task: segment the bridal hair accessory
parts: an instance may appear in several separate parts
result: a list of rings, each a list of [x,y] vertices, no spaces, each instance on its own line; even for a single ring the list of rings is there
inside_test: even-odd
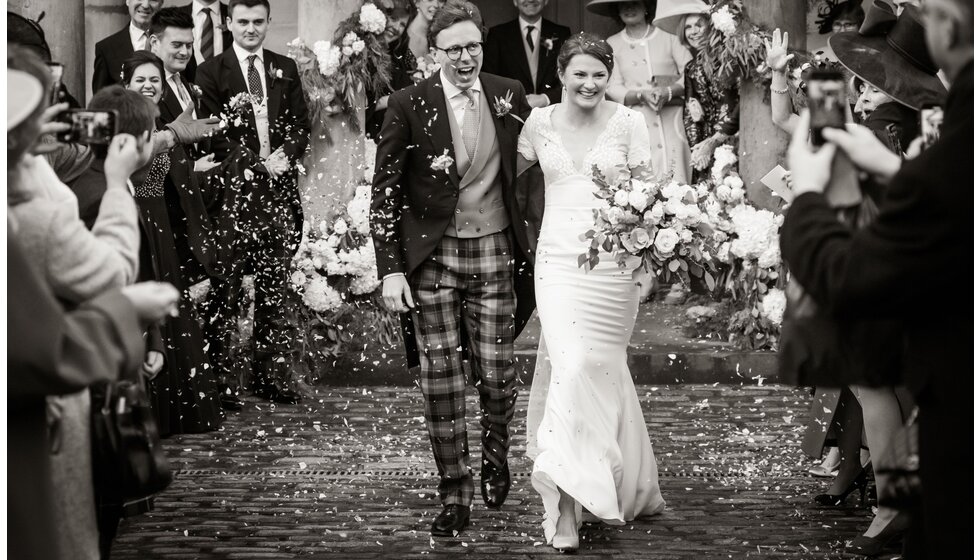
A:
[[[454,159],[449,154],[449,150],[445,148],[443,154],[438,156],[433,157],[430,168],[435,171],[445,171],[448,175],[450,167],[454,164]]]

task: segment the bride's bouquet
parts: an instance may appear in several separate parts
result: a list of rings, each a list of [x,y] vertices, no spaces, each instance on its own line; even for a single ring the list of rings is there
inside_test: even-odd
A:
[[[588,242],[587,250],[577,258],[579,266],[590,270],[599,264],[599,249],[612,254],[619,267],[625,268],[632,257],[640,257],[645,268],[653,271],[667,281],[674,277],[688,284],[692,275],[699,278],[705,276],[710,258],[706,243],[713,233],[707,215],[698,207],[699,193],[690,186],[671,181],[648,181],[627,177],[615,183],[607,182],[597,167],[593,167],[593,180],[598,187],[594,195],[604,202],[594,211],[595,227],[580,236],[581,240]]]

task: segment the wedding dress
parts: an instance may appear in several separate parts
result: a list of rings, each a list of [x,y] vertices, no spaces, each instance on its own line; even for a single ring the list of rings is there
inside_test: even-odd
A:
[[[643,115],[620,104],[577,169],[551,119],[556,105],[532,110],[519,139],[518,150],[527,160],[540,162],[545,178],[545,211],[535,259],[535,292],[542,333],[528,411],[528,455],[533,459],[532,486],[541,494],[545,510],[544,531],[549,544],[555,534],[558,517],[559,487],[576,500],[576,525],[581,524],[583,508],[605,523],[622,524],[639,516],[660,513],[666,507],[659,488],[657,465],[636,391],[627,366],[627,347],[634,327],[639,301],[639,289],[631,276],[640,259],[621,269],[607,253],[600,252],[600,265],[587,272],[577,264],[587,245],[579,236],[594,227],[593,209],[598,206],[591,170],[595,165],[609,182],[629,175],[629,169],[650,160],[649,138]]]

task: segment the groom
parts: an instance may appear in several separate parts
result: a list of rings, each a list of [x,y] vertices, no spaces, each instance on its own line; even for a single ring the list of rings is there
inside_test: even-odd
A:
[[[518,210],[515,195],[516,143],[523,120],[530,111],[520,82],[481,73],[483,29],[479,10],[468,0],[450,0],[435,14],[427,36],[442,70],[420,83],[392,94],[379,140],[373,186],[372,229],[385,302],[392,311],[411,312],[402,316],[410,367],[421,363],[421,386],[425,401],[425,419],[440,477],[439,492],[444,508],[431,527],[433,536],[451,536],[468,525],[474,490],[467,445],[465,395],[469,379],[463,367],[464,352],[468,353],[472,379],[480,395],[482,438],[481,494],[488,507],[500,508],[511,486],[506,454],[509,446],[508,424],[514,413],[517,387],[512,344],[534,307],[527,225]]]

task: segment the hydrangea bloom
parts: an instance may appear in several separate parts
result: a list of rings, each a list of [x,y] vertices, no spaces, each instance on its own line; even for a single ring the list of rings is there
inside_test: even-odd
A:
[[[366,31],[376,35],[384,32],[387,24],[387,19],[383,12],[373,3],[367,2],[360,8],[359,20],[360,26]]]
[[[727,6],[725,6],[711,14],[711,19],[712,25],[726,36],[729,36],[736,31],[736,22],[734,16]]]
[[[786,306],[786,299],[785,294],[782,290],[776,289],[772,289],[764,295],[760,303],[760,313],[771,322],[776,325],[781,325]]]
[[[339,48],[333,45],[328,41],[316,41],[312,49],[316,57],[320,73],[325,77],[329,77],[336,73],[340,65],[341,53]]]
[[[731,251],[734,256],[746,259],[758,259],[769,251],[767,259],[773,259],[775,250],[775,259],[778,263],[778,238],[779,228],[776,216],[770,211],[757,209],[745,204],[741,204],[730,211],[731,220],[737,237],[732,243]]]
[[[335,310],[340,307],[343,301],[341,295],[334,288],[330,286],[326,278],[322,276],[316,276],[307,285],[303,295],[303,302],[311,309],[319,313],[323,313]]]

